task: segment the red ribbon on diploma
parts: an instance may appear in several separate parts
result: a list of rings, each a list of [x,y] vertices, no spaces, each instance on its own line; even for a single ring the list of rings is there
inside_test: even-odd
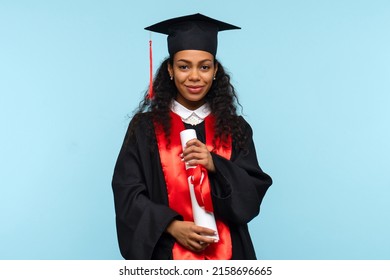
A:
[[[210,212],[214,212],[212,203],[208,177],[207,171],[203,166],[199,165],[194,168],[191,168],[187,169],[187,176],[191,176],[191,183],[193,183],[195,196],[199,206],[204,207],[206,211]],[[203,174],[203,179],[202,177]]]

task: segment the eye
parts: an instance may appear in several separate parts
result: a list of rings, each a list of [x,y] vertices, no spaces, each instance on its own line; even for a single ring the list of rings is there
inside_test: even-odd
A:
[[[199,68],[202,70],[206,70],[205,71],[210,69],[210,66],[208,65],[203,65]]]
[[[189,68],[189,66],[187,65],[178,65],[178,68],[181,70],[188,70]]]

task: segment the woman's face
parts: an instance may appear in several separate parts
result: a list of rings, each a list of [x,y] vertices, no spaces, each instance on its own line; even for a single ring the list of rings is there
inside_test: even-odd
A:
[[[171,77],[172,76],[178,92],[176,99],[180,104],[191,110],[195,110],[205,103],[204,99],[210,88],[217,70],[217,66],[214,62],[214,56],[208,52],[196,50],[185,50],[175,53],[173,60],[173,65],[168,64],[168,70]]]

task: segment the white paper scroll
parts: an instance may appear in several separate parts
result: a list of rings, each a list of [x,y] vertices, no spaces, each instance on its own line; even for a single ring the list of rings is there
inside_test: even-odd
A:
[[[188,182],[190,193],[191,198],[194,221],[196,225],[200,226],[214,230],[217,234],[213,236],[208,236],[219,240],[219,237],[216,224],[215,218],[213,213],[205,210],[204,207],[199,206],[195,194],[193,185],[191,181],[191,177],[188,177]],[[183,151],[188,141],[197,138],[195,129],[186,129],[181,132],[180,135]],[[191,168],[196,168],[194,167],[189,167],[188,168],[186,164],[186,169]],[[203,173],[202,175],[201,181],[203,178]]]

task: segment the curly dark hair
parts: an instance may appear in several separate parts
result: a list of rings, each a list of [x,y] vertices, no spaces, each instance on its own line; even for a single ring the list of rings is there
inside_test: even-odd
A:
[[[222,143],[226,141],[231,134],[234,145],[239,148],[243,148],[246,138],[243,130],[242,120],[237,114],[237,106],[241,106],[239,102],[234,88],[230,81],[230,77],[225,71],[221,63],[216,60],[213,62],[218,64],[218,70],[214,80],[209,91],[205,97],[205,101],[209,104],[212,113],[215,117],[215,134],[214,145],[216,138],[220,139]],[[150,117],[153,121],[158,123],[163,129],[168,140],[170,133],[170,107],[172,100],[177,96],[177,89],[174,82],[170,78],[168,71],[168,64],[173,65],[173,58],[167,58],[162,63],[157,71],[153,84],[154,97],[151,101],[148,97],[148,91],[146,91],[144,98],[140,103],[138,108],[135,112],[130,130],[130,136],[135,133],[135,128],[142,117]],[[147,130],[152,130],[152,128],[147,128]],[[148,131],[148,133],[153,133],[153,131]]]

